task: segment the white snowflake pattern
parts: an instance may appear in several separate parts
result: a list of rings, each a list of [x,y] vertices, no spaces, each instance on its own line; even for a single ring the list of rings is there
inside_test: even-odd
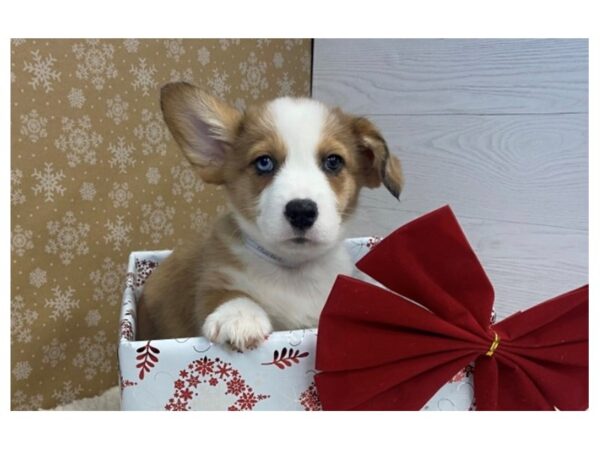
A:
[[[116,305],[120,300],[124,287],[124,276],[126,272],[126,268],[125,264],[117,264],[106,256],[101,269],[90,273],[90,279],[94,285],[93,300],[98,302],[107,303],[112,306]]]
[[[43,354],[42,361],[43,364],[48,364],[53,368],[57,366],[60,362],[66,360],[66,343],[59,342],[57,338],[53,338],[49,344],[42,346],[42,350]]]
[[[21,390],[16,390],[13,394],[11,398],[11,409],[18,411],[30,411],[39,410],[42,406],[44,399],[43,394],[36,394],[29,396]]]
[[[53,202],[55,193],[56,194],[64,195],[65,189],[60,183],[60,182],[65,176],[62,170],[56,173],[53,168],[53,163],[44,163],[45,167],[44,171],[42,173],[35,168],[32,176],[37,180],[37,184],[31,188],[36,196],[40,193],[44,193],[45,202]]]
[[[67,320],[71,319],[73,309],[79,308],[80,299],[74,299],[73,296],[75,290],[69,286],[63,291],[58,285],[51,289],[54,295],[51,299],[45,299],[45,307],[50,308],[52,311],[48,317],[56,321],[61,317]]]
[[[169,58],[173,58],[175,61],[179,62],[180,58],[185,52],[183,45],[183,39],[169,39],[164,41],[164,44],[167,50],[166,56]]]
[[[85,320],[88,327],[93,327],[98,326],[102,317],[99,311],[94,309],[95,310],[89,310],[86,316]]]
[[[78,79],[89,80],[97,90],[102,90],[107,80],[116,78],[118,73],[113,61],[114,48],[112,44],[102,43],[96,39],[89,39],[84,43],[77,43],[72,46],[72,50],[76,58],[79,62],[75,73]]]
[[[135,147],[131,144],[127,144],[124,137],[119,137],[116,144],[111,143],[108,149],[112,156],[108,161],[110,167],[118,167],[120,173],[127,173],[127,167],[129,166],[134,167],[136,162],[132,157],[133,152],[135,151]]]
[[[59,405],[64,405],[72,402],[80,398],[80,395],[82,391],[82,387],[79,385],[74,387],[71,380],[63,382],[63,387],[61,391],[54,390],[52,397],[54,399],[58,402]]]
[[[79,191],[81,196],[82,200],[89,201],[93,201],[94,198],[96,194],[96,190],[94,184],[90,182],[83,182]]]
[[[259,61],[255,53],[251,52],[246,62],[240,63],[239,68],[241,73],[244,77],[241,82],[240,88],[244,91],[249,91],[250,95],[256,100],[262,90],[268,88],[268,82],[265,76],[267,68],[267,64],[263,61]]]
[[[257,39],[256,44],[257,42],[257,48],[262,49],[264,48],[262,47],[267,47],[271,45],[272,40],[267,38],[263,38],[261,39]]]
[[[57,221],[48,221],[47,228],[50,238],[45,247],[45,251],[50,254],[58,254],[61,260],[64,265],[69,265],[76,255],[84,255],[88,253],[89,249],[85,240],[89,232],[90,228],[88,224],[78,222],[73,212],[68,210],[63,217],[61,222]]]
[[[230,45],[239,45],[240,43],[240,39],[219,39],[220,46],[222,50],[227,50]]]
[[[32,369],[28,361],[20,361],[15,364],[12,371],[14,378],[18,381],[27,379],[31,375]]]
[[[162,237],[173,235],[174,231],[171,221],[175,214],[175,208],[171,207],[167,207],[165,202],[161,196],[158,196],[152,205],[148,204],[142,205],[143,219],[141,223],[140,230],[143,234],[148,234],[153,243],[155,244],[159,243]]]
[[[92,380],[100,373],[109,373],[113,368],[112,362],[116,351],[116,345],[113,341],[108,339],[104,331],[99,331],[92,337],[81,337],[79,340],[79,350],[72,362],[75,367],[82,369],[86,380]]]
[[[105,243],[113,243],[113,250],[121,250],[122,245],[128,245],[131,241],[129,234],[132,230],[131,224],[123,224],[123,217],[117,215],[115,224],[109,220],[105,223],[105,228],[107,228],[108,232],[104,237]]]
[[[150,90],[156,87],[158,83],[154,80],[154,76],[157,70],[156,70],[155,66],[147,67],[145,58],[139,58],[138,67],[132,65],[130,71],[134,76],[135,74],[135,79],[132,83],[134,90],[141,89],[142,91],[142,95],[146,96],[150,95]]]
[[[146,173],[146,177],[148,184],[155,185],[159,183],[161,176],[158,168],[154,167],[149,167]]]
[[[280,52],[276,52],[273,57],[273,63],[274,67],[278,68],[278,69],[282,67],[284,62],[284,58],[282,54]]]
[[[122,207],[127,208],[129,205],[129,200],[133,199],[133,194],[129,191],[129,187],[127,182],[122,183],[118,183],[114,182],[112,189],[109,193],[109,197],[113,202],[113,206],[116,208]]]
[[[143,155],[158,154],[162,156],[166,155],[166,151],[167,147],[166,143],[169,139],[168,131],[165,126],[161,115],[158,111],[154,113],[147,109],[143,109],[141,115],[141,124],[134,129],[134,135],[142,141],[142,151]]]
[[[113,122],[117,125],[124,121],[128,119],[127,111],[129,107],[128,102],[122,100],[121,95],[117,95],[113,98],[107,100],[107,111],[106,115],[113,120]]]
[[[296,46],[300,45],[304,42],[303,41],[302,39],[286,39],[285,41],[284,39],[284,44],[287,51],[291,51],[295,45]]]
[[[172,69],[170,73],[170,81],[173,82],[184,81],[189,83],[193,83],[193,75],[192,70],[193,69],[189,68],[180,72],[176,69]]]
[[[217,69],[213,69],[213,77],[209,80],[207,84],[211,89],[212,94],[221,98],[224,99],[226,93],[230,92],[231,88],[227,81],[229,77],[226,72],[220,73]]]
[[[202,66],[206,66],[210,61],[210,51],[205,47],[203,47],[197,50],[197,60]]]
[[[26,197],[23,193],[20,187],[23,175],[22,171],[19,169],[11,169],[11,204],[16,205],[22,204],[26,201]]]
[[[312,63],[312,54],[310,50],[308,48],[303,54],[300,59],[301,68],[304,73],[309,73],[311,69]],[[305,81],[305,82],[308,87],[308,81],[309,80]]]
[[[80,109],[85,105],[86,98],[82,90],[77,88],[71,88],[67,98],[71,107],[74,108]]]
[[[184,160],[178,165],[171,168],[171,174],[173,178],[172,191],[173,195],[181,195],[186,202],[190,203],[193,199],[195,194],[204,190],[204,183],[196,176],[192,167],[188,162]]]
[[[21,225],[16,225],[12,232],[11,243],[11,251],[15,252],[19,256],[23,256],[27,250],[30,250],[34,248],[33,241],[32,243],[33,234],[31,230],[22,229]]]
[[[63,117],[62,122],[62,129],[63,133],[55,141],[55,146],[67,156],[68,164],[71,167],[75,167],[84,162],[92,165],[96,164],[96,153],[95,148],[99,146],[102,142],[102,136],[92,130],[92,125],[89,116],[85,115],[76,121],[67,117]]]
[[[45,284],[46,284],[47,280],[47,272],[39,267],[38,267],[29,273],[29,281],[31,285],[37,288],[39,288]]]
[[[29,343],[32,339],[32,328],[39,316],[38,312],[32,308],[28,310],[26,303],[21,295],[16,295],[11,302],[11,336],[14,341],[12,342],[25,343]]]
[[[20,116],[22,125],[20,130],[21,134],[27,137],[31,142],[36,143],[39,139],[47,137],[46,124],[47,126],[47,118],[41,117],[35,109],[26,114]]]
[[[277,83],[279,87],[279,90],[278,95],[281,96],[290,96],[294,94],[293,87],[295,83],[294,79],[289,79],[287,73],[283,73],[283,78],[278,80]]]
[[[126,39],[123,41],[123,45],[128,53],[137,53],[139,46],[139,40],[137,39]]]
[[[24,71],[33,75],[28,84],[35,90],[41,85],[47,94],[54,90],[52,85],[54,81],[60,81],[61,72],[55,71],[53,67],[55,62],[58,61],[50,54],[45,57],[41,56],[38,50],[31,52],[34,61],[24,63]]]

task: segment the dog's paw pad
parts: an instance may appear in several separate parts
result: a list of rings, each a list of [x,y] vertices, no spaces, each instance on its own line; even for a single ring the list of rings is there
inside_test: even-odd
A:
[[[229,344],[234,350],[243,351],[254,349],[262,343],[271,331],[272,327],[269,319],[265,311],[254,302],[248,299],[241,298],[226,302],[220,306],[206,318],[205,322],[202,329],[203,334],[211,341],[220,344]]]

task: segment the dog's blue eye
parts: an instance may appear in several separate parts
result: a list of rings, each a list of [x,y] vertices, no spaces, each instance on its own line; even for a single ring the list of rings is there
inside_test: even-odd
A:
[[[259,175],[271,173],[275,167],[275,162],[270,156],[264,155],[259,157],[254,161],[254,165]]]
[[[323,159],[323,169],[327,172],[331,173],[336,174],[341,170],[344,165],[344,161],[342,157],[336,154],[332,154]]]

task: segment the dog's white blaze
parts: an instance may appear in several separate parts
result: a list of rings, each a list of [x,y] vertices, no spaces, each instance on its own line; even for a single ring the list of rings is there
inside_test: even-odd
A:
[[[258,205],[257,225],[264,236],[268,236],[275,241],[282,241],[295,237],[294,231],[284,215],[285,206],[290,201],[296,199],[312,199],[318,206],[318,216],[316,222],[305,234],[307,238],[323,246],[323,251],[336,243],[340,234],[341,218],[337,209],[337,199],[317,159],[317,151],[329,112],[326,106],[316,101],[304,99],[281,98],[270,103],[267,111],[276,131],[284,143],[287,151],[285,163],[278,171],[273,181],[261,194]],[[296,257],[305,252],[301,247],[296,249],[284,249],[284,254],[292,250]]]

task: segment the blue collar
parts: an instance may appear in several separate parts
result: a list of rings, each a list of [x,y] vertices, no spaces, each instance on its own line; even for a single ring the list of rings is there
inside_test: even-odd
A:
[[[246,247],[250,250],[255,254],[265,260],[274,264],[287,268],[297,268],[300,264],[291,262],[273,253],[266,249],[258,243],[244,233],[243,236],[243,241]]]

